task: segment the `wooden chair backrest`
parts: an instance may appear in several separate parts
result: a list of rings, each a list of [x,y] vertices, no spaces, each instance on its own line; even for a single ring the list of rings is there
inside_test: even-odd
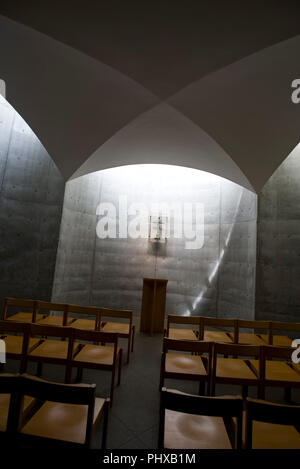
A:
[[[271,326],[271,321],[258,320],[254,320],[238,319],[237,322],[237,334],[234,341],[236,343],[238,343],[239,333],[240,333],[240,329],[248,329],[261,330],[266,331],[266,332],[268,336],[268,342],[270,342],[270,338],[272,333]]]
[[[0,336],[5,334],[9,332],[14,333],[20,333],[25,334],[30,332],[30,328],[31,324],[29,323],[25,323],[10,321],[0,320]]]
[[[62,325],[66,326],[67,325],[68,317],[68,304],[58,303],[54,302],[50,302],[38,300],[37,303],[37,312],[39,312],[44,311],[44,312],[48,311],[49,313],[54,311],[61,312],[63,313],[62,324]]]
[[[68,314],[73,313],[88,316],[94,316],[95,318],[95,329],[96,331],[100,329],[100,324],[101,316],[100,309],[96,307],[92,306],[83,306],[79,305],[69,304],[68,307]]]
[[[264,345],[266,346],[262,346],[263,356],[265,360],[269,359],[278,358],[287,361],[291,361],[291,357],[294,350],[294,348],[290,347],[284,347],[269,345]]]
[[[132,322],[132,318],[133,314],[131,310],[123,310],[113,309],[101,307],[100,309],[99,307],[101,318],[101,319],[104,317],[116,318],[123,319],[129,319],[130,326],[131,328]]]
[[[167,319],[167,336],[169,335],[169,331],[171,323],[172,324],[181,324],[192,325],[197,326],[199,334],[199,338],[200,337],[201,331],[201,317],[199,316],[184,316],[168,314]]]
[[[205,328],[208,326],[218,328],[230,328],[233,330],[234,336],[234,341],[236,341],[237,333],[238,335],[238,330],[237,319],[229,318],[224,318],[206,317],[202,316],[204,317],[201,317],[201,333],[200,337],[202,341],[203,340]]]
[[[300,406],[278,404],[256,399],[248,398],[246,400],[246,449],[252,449],[253,421],[259,421],[273,424],[288,425],[300,425]]]
[[[4,320],[7,318],[7,312],[9,307],[13,307],[31,309],[32,311],[33,318],[35,321],[35,317],[37,310],[37,302],[36,300],[28,299],[21,299],[9,297],[6,297],[4,301],[3,314],[2,316]]]
[[[212,342],[198,341],[180,340],[163,337],[163,353],[167,353],[169,350],[178,351],[192,352],[199,353],[207,353],[211,355],[213,343]]]
[[[238,319],[238,326],[240,330],[240,328],[257,329],[262,329],[268,331],[270,327],[270,323],[271,321],[256,320],[252,320]]]
[[[24,323],[11,321],[1,320],[0,323],[0,337],[6,335],[11,332],[13,335],[18,334],[22,334],[23,336],[22,345],[22,349],[20,354],[13,354],[14,357],[20,358],[20,372],[25,371],[26,367],[26,358],[28,351],[30,336],[31,327],[31,323]]]
[[[72,329],[73,331],[73,336],[74,340],[82,340],[94,342],[99,343],[109,343],[113,344],[117,346],[118,342],[118,333],[113,333],[98,331],[89,330],[77,329]]]
[[[114,351],[113,356],[113,364],[115,364],[117,359],[118,345],[118,339],[119,333],[111,333],[107,332],[95,331],[77,329],[73,329],[73,341],[80,340],[90,341],[97,344],[98,343],[105,344],[110,343],[108,344],[113,344]]]
[[[262,352],[262,346],[251,345],[233,344],[219,343],[215,343],[213,352],[214,358],[219,354],[227,356],[242,357],[259,357]]]
[[[246,402],[246,408],[248,412],[248,416],[253,420],[260,421],[268,423],[280,424],[285,425],[292,425],[296,424],[300,425],[300,406],[280,404],[252,398],[247,397]]]
[[[50,302],[38,300],[37,302],[39,311],[56,311],[63,312],[67,309],[68,305],[67,304],[52,302]]]
[[[160,421],[159,436],[159,444],[161,448],[163,444],[165,412],[166,409],[179,412],[197,415],[201,415],[228,418],[237,418],[236,435],[235,441],[236,447],[241,448],[242,446],[242,427],[243,401],[242,397],[238,396],[215,397],[199,396],[192,395],[173,390],[162,388],[161,395]]]
[[[292,322],[285,322],[275,321],[271,321],[271,327],[270,325],[272,332],[273,335],[274,331],[283,331],[300,332],[300,323]]]
[[[52,337],[63,338],[72,338],[73,330],[71,327],[56,326],[46,325],[34,323],[30,325],[30,331],[32,336]]]
[[[204,327],[206,326],[219,327],[228,327],[233,328],[236,326],[237,320],[238,319],[230,318],[223,318],[207,317],[203,317],[202,315],[201,319]]]
[[[93,316],[98,314],[100,310],[101,309],[93,306],[83,306],[79,305],[69,304],[68,306],[68,310],[70,313],[74,313],[78,314],[87,315]]]

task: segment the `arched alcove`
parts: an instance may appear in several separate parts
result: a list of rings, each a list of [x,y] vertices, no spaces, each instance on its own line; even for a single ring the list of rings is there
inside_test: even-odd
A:
[[[137,316],[140,312],[143,277],[168,278],[167,311],[171,313],[192,315],[203,314],[214,316],[229,316],[254,317],[254,301],[256,246],[256,194],[225,179],[206,172],[183,167],[164,165],[131,165],[91,173],[68,182],[66,188],[53,292],[53,301],[100,305],[111,307],[132,309]],[[154,202],[169,206],[190,204],[188,210],[194,210],[196,204],[202,205],[204,216],[204,244],[198,248],[187,249],[185,237],[176,238],[172,229],[174,220],[178,222],[179,212],[170,214],[171,235],[165,243],[154,244],[147,238],[133,239],[129,236],[121,238],[117,235],[122,220],[119,208],[120,199],[125,200],[129,209],[135,204],[142,204],[148,209],[147,216],[151,213],[150,207]],[[96,212],[100,203],[113,205],[116,214],[117,234],[115,238],[99,239],[96,232],[97,224],[101,218]],[[129,224],[133,217],[133,213],[127,217]]]

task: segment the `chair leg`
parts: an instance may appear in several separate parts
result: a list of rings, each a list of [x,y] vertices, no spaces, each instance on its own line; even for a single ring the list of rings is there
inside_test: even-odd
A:
[[[209,393],[210,396],[215,396],[216,386],[216,382],[213,380],[212,380],[210,385],[209,388],[210,392]]]
[[[131,335],[133,334],[129,334],[128,341],[127,357],[127,363],[129,363],[130,355],[131,339]]]
[[[133,352],[134,344],[135,331],[135,327],[133,324],[132,328],[132,332],[131,347],[131,352]]]
[[[114,388],[115,372],[115,368],[116,364],[114,364],[112,370],[111,384],[110,393],[110,407],[112,407],[114,392]]]
[[[69,384],[70,382],[71,384],[72,371],[72,367],[67,365],[66,367],[65,374],[65,383]]]
[[[246,399],[248,396],[248,386],[242,386],[242,395],[243,399]]]
[[[103,419],[102,436],[102,440],[101,447],[102,449],[106,449],[107,436],[108,424],[109,403],[109,401],[107,399],[104,405],[104,415]]]
[[[284,388],[284,398],[287,403],[291,404],[292,402],[292,389],[291,387],[288,387]]]
[[[257,398],[263,400],[265,399],[265,387],[263,385],[259,385],[261,386],[258,386],[257,393]]]
[[[199,395],[205,395],[205,383],[204,381],[200,381],[199,384]]]
[[[83,368],[79,367],[77,368],[76,381],[77,382],[81,382],[83,377]]]
[[[37,365],[37,369],[36,376],[41,377],[43,369],[43,365],[42,362],[38,362]]]
[[[122,354],[123,350],[121,348],[119,354],[118,372],[118,385],[120,385],[121,377],[122,360]]]

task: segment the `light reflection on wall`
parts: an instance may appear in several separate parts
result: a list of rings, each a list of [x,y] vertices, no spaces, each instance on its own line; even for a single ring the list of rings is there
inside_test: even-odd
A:
[[[114,168],[90,174],[68,182],[66,189],[53,293],[53,300],[131,309],[138,315],[141,309],[142,277],[168,278],[166,313],[185,314],[227,315],[232,308],[245,311],[244,315],[251,316],[253,312],[254,281],[250,277],[254,276],[252,262],[255,257],[255,244],[249,242],[249,236],[256,239],[256,195],[220,177],[194,169],[167,165],[136,165]],[[157,247],[146,239],[100,239],[96,237],[97,216],[96,209],[100,202],[110,202],[117,206],[120,195],[126,196],[129,203],[142,203],[149,207],[154,203],[204,203],[204,245],[202,249],[193,250],[185,249],[185,239],[176,239],[171,236],[166,243]],[[223,311],[218,311],[220,304]]]

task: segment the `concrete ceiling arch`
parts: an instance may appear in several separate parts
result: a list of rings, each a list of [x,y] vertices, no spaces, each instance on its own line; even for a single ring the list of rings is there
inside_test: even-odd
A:
[[[36,133],[66,179],[106,167],[152,159],[152,162],[183,165],[213,172],[258,192],[274,171],[299,142],[299,119],[300,107],[291,102],[291,80],[297,78],[300,36],[281,41],[299,32],[299,25],[287,22],[288,15],[286,11],[278,25],[271,30],[264,37],[262,27],[256,41],[248,33],[237,50],[232,45],[234,37],[226,29],[225,43],[233,52],[230,57],[226,55],[226,46],[222,48],[221,35],[217,35],[216,42],[212,41],[209,27],[205,32],[212,42],[206,44],[211,54],[211,61],[204,47],[195,48],[190,59],[191,69],[182,74],[183,56],[169,57],[170,75],[165,78],[162,57],[158,52],[159,44],[155,40],[151,52],[157,51],[158,59],[143,63],[148,71],[151,64],[158,66],[151,75],[154,80],[143,79],[137,70],[128,70],[124,64],[138,63],[140,51],[134,48],[130,59],[128,54],[136,37],[135,32],[121,55],[112,60],[117,50],[107,43],[111,67],[101,60],[106,46],[95,39],[95,45],[102,44],[98,55],[97,48],[79,47],[74,37],[61,39],[86,52],[81,52],[29,27],[0,16],[0,77],[7,82],[7,98]],[[192,36],[185,42],[180,34],[184,51],[191,44]],[[225,55],[214,53],[216,44]],[[141,37],[145,39],[150,30],[146,28]],[[118,43],[118,35],[110,41]],[[168,42],[165,50],[172,51]],[[57,31],[52,36],[61,38]]]

